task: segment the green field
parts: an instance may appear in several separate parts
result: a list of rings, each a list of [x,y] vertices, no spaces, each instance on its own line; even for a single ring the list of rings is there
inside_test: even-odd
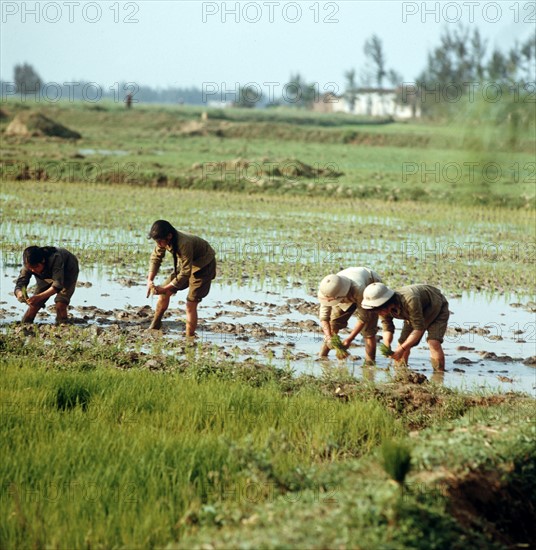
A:
[[[2,548],[129,547],[274,547],[289,546],[322,548],[336,543],[341,547],[424,548],[464,547],[474,544],[500,548],[503,541],[527,542],[531,526],[531,502],[536,490],[534,419],[534,400],[512,396],[468,396],[441,387],[404,385],[402,379],[378,386],[357,382],[342,371],[329,371],[323,378],[294,377],[272,368],[225,363],[194,351],[182,358],[169,357],[165,372],[159,374],[134,367],[132,356],[104,344],[77,340],[76,333],[65,328],[55,333],[63,343],[51,348],[44,338],[27,339],[32,331],[14,331],[2,337],[1,397],[2,407],[2,486],[0,539]],[[413,469],[400,487],[383,471],[380,443],[407,440]],[[458,492],[463,485],[494,495],[484,508],[473,493]],[[462,501],[465,515],[452,514],[452,506]]]
[[[533,267],[536,250],[533,231],[527,230],[534,221],[534,211],[481,207],[460,207],[410,202],[387,203],[377,200],[367,200],[285,196],[188,190],[79,182],[75,184],[25,181],[2,183],[3,230],[1,243],[5,261],[18,266],[26,242],[50,241],[63,244],[77,254],[86,267],[95,267],[103,271],[122,270],[142,280],[145,276],[151,247],[146,235],[153,221],[160,218],[177,220],[183,230],[201,235],[212,243],[218,253],[221,280],[236,284],[265,280],[276,286],[292,280],[313,290],[323,276],[345,265],[371,265],[394,285],[427,282],[454,294],[463,290],[532,295],[535,290]]]
[[[0,123],[2,131],[16,114],[38,111],[83,135],[81,140],[39,140],[38,145],[31,139],[4,137],[0,175],[4,178],[122,183],[185,188],[246,191],[251,193],[293,194],[343,198],[373,198],[390,201],[411,200],[420,202],[521,207],[535,207],[536,166],[534,159],[536,148],[534,120],[530,119],[512,134],[507,115],[498,110],[495,120],[486,120],[474,105],[468,114],[461,112],[458,119],[450,122],[379,123],[346,115],[315,115],[287,109],[259,112],[252,110],[207,110],[208,120],[201,120],[202,108],[139,106],[128,112],[116,104],[30,104],[7,102],[2,109],[8,114]],[[296,163],[303,163],[318,171],[311,174]]]
[[[26,327],[4,321],[0,333],[1,450],[0,548],[418,548],[528,548],[536,515],[534,400],[521,394],[471,394],[428,383],[417,384],[400,371],[381,384],[353,377],[345,366],[328,368],[317,378],[274,368],[268,361],[245,362],[206,346],[148,344],[148,350],[130,349],[123,334],[111,342],[104,327]],[[503,112],[479,121],[476,113],[461,113],[457,121],[397,123],[289,110],[211,110],[203,121],[200,108],[172,106],[134,106],[131,112],[114,105],[2,103],[1,132],[19,112],[38,111],[82,134],[82,140],[1,135],[0,200],[2,207],[1,260],[7,269],[20,265],[22,250],[30,244],[59,244],[75,252],[86,270],[98,269],[104,278],[119,274],[143,281],[152,246],[145,236],[152,222],[160,217],[211,242],[218,252],[219,282],[245,287],[255,282],[273,286],[301,285],[312,296],[321,277],[348,265],[370,265],[394,286],[425,281],[452,295],[467,291],[489,295],[535,296],[534,120],[513,136]],[[411,468],[405,479],[392,480],[403,459],[384,467],[389,448],[410,450]],[[12,291],[11,280],[3,278],[2,298]],[[160,358],[158,370],[146,366],[152,356]]]

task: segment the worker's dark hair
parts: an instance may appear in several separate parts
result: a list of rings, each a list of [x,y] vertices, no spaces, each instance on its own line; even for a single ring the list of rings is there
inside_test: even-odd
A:
[[[170,233],[172,234],[176,233],[176,229],[166,220],[156,220],[152,225],[147,238],[155,240],[166,238]]]
[[[384,309],[391,306],[391,305],[396,303],[397,301],[397,296],[396,291],[387,301],[380,306],[373,308],[374,311],[378,311],[380,309]]]
[[[174,273],[176,276],[177,270],[178,242],[178,232],[168,221],[164,220],[156,220],[152,225],[147,238],[155,240],[164,239],[170,234],[172,235],[171,245],[172,249],[173,257],[174,269]]]
[[[33,266],[37,265],[46,260],[50,256],[58,250],[54,247],[45,247],[31,246],[26,248],[23,252],[23,261],[24,265]]]

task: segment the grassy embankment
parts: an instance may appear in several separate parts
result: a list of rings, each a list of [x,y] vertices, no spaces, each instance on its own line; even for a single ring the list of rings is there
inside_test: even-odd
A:
[[[105,344],[77,340],[77,329],[57,329],[58,345],[51,348],[45,339],[31,337],[32,331],[19,331],[2,338],[1,392],[3,457],[0,467],[2,481],[0,547],[157,547],[169,544],[190,547],[268,546],[424,548],[467,548],[527,542],[534,516],[534,409],[532,400],[511,396],[469,396],[437,386],[360,383],[337,370],[320,379],[298,377],[260,365],[226,364],[192,348],[183,358],[168,357],[165,372],[158,374],[136,368],[132,355]],[[397,486],[382,469],[378,445],[394,440],[404,443],[411,451],[413,469],[403,485]]]
[[[485,106],[496,116],[490,121],[472,105],[470,111],[460,108],[459,120],[437,123],[416,122],[379,124],[375,121],[344,115],[326,115],[288,111],[208,110],[208,121],[201,121],[199,108],[172,106],[136,106],[129,112],[117,104],[27,104],[10,101],[1,106],[9,115],[0,122],[1,131],[18,112],[38,111],[81,133],[82,140],[72,141],[4,138],[4,161],[0,167],[3,179],[20,178],[136,184],[185,188],[247,191],[251,193],[289,194],[382,199],[391,201],[408,200],[457,204],[535,207],[534,120],[521,124],[513,134],[507,114],[495,107]],[[101,151],[122,151],[118,154],[108,154]]]

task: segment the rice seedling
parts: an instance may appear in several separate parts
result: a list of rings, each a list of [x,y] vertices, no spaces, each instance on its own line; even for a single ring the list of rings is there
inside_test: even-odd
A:
[[[336,352],[337,359],[342,360],[346,359],[350,355],[349,353],[342,343],[340,336],[338,334],[334,334],[330,339],[330,343],[333,348]]]
[[[23,302],[27,302],[29,298],[27,291],[27,287],[26,286],[22,286],[24,287],[21,287],[21,297]]]

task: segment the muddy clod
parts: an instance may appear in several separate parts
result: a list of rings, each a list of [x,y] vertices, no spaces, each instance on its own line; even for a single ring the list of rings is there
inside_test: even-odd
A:
[[[459,358],[453,361],[454,364],[472,364],[476,362],[470,359],[462,356],[462,357]]]

